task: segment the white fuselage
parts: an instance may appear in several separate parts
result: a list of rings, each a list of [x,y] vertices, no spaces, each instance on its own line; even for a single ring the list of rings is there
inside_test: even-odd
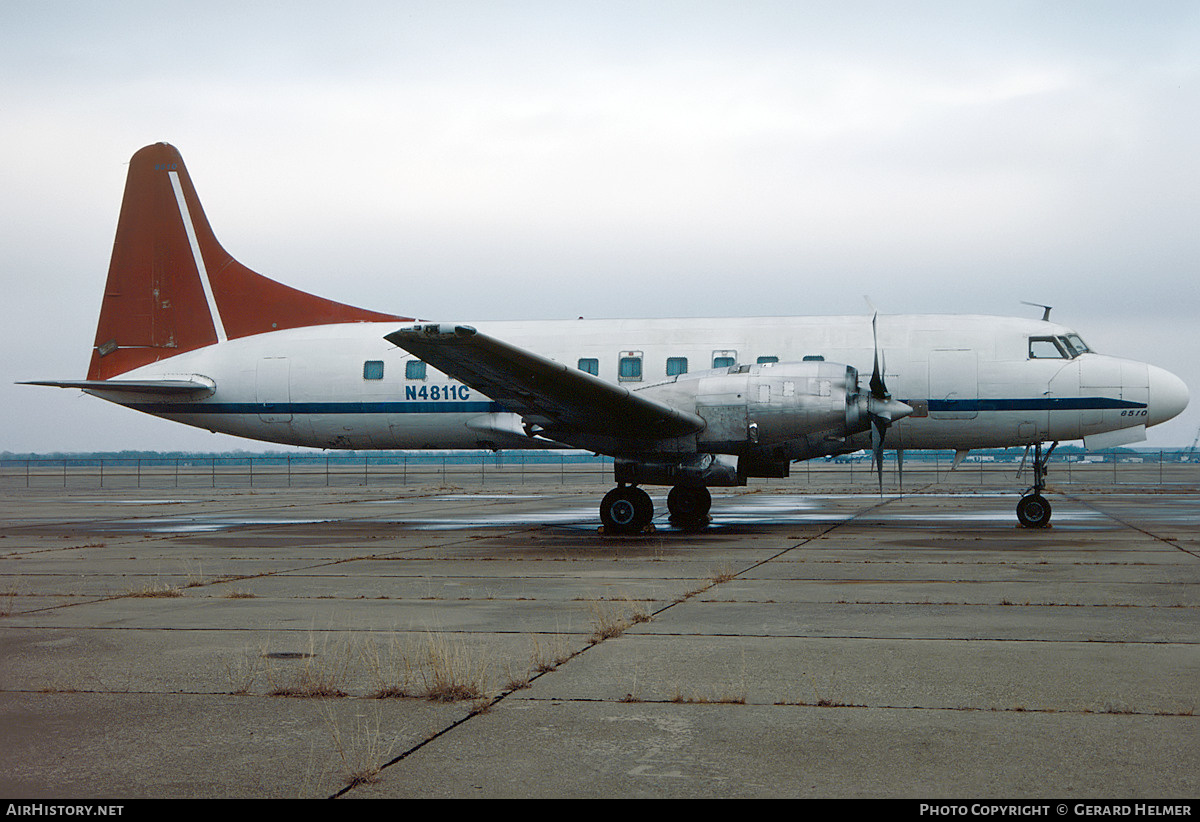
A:
[[[413,356],[383,339],[403,323],[353,323],[282,330],[223,342],[166,359],[122,375],[130,379],[203,376],[216,385],[207,397],[189,398],[142,396],[135,401],[100,390],[91,393],[155,415],[211,430],[266,441],[324,448],[387,449],[448,449],[553,447],[554,443],[522,438],[515,414],[508,435],[498,435],[494,420],[484,428],[475,422],[485,415],[507,413],[482,394],[430,368],[408,370]],[[1000,447],[1079,438],[1155,424],[1179,412],[1187,397],[1178,379],[1153,366],[1089,352],[1031,357],[1031,339],[1068,337],[1072,330],[1046,321],[984,316],[911,315],[878,317],[878,336],[885,379],[891,396],[914,407],[914,413],[893,425],[886,446],[899,449]],[[735,362],[753,364],[769,357],[785,363],[819,357],[858,368],[862,384],[872,375],[874,347],[870,317],[842,317],[541,321],[473,323],[480,331],[573,367],[595,360],[598,376],[635,391],[668,378],[668,367],[695,372]],[[619,374],[623,357],[630,373],[639,359],[640,377]]]

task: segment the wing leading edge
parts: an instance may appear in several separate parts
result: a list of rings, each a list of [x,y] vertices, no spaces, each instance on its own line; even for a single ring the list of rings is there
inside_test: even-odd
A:
[[[706,424],[701,417],[520,348],[463,325],[424,324],[402,328],[384,338],[451,377],[483,393],[508,410],[522,416],[529,432],[570,444],[609,438],[626,442],[651,442],[691,435],[703,430]]]

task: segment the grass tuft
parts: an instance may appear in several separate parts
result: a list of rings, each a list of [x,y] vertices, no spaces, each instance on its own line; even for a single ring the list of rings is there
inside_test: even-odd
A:
[[[126,597],[143,598],[170,598],[183,596],[182,591],[178,588],[159,581],[160,582],[146,583],[140,588],[131,590],[122,596]]]
[[[424,653],[419,672],[423,685],[419,695],[432,701],[441,702],[452,702],[486,699],[488,690],[487,660],[483,655],[469,650],[461,640],[455,641],[441,634],[428,633]]]
[[[290,678],[283,681],[276,681],[274,668],[268,665],[267,676],[271,684],[267,695],[300,698],[339,698],[349,696],[340,686],[345,680],[350,657],[345,648],[330,648],[327,639],[318,653],[314,638],[310,635],[308,653],[298,655],[303,662],[298,670],[293,669]],[[277,658],[265,653],[267,659]]]
[[[632,625],[650,621],[652,617],[642,604],[627,597],[623,597],[618,600],[592,600],[589,605],[592,628],[592,642],[596,643],[622,635]]]

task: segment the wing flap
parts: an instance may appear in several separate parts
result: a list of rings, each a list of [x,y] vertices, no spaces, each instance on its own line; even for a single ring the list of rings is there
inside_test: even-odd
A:
[[[632,440],[660,440],[693,434],[705,428],[705,421],[695,414],[629,391],[625,388],[482,333],[467,325],[424,324],[402,328],[384,337],[391,343],[408,351],[440,371],[481,392],[510,411],[519,414],[527,424],[539,426],[547,436],[578,434]]]

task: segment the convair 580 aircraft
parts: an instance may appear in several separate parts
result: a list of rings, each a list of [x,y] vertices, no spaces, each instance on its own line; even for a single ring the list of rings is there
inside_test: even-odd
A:
[[[32,383],[71,388],[141,411],[205,429],[266,441],[323,448],[382,449],[581,448],[615,457],[616,487],[601,501],[600,516],[607,533],[642,531],[653,519],[653,504],[641,485],[668,485],[672,521],[707,523],[711,487],[744,485],[748,477],[787,477],[791,462],[871,448],[878,468],[884,449],[968,449],[1032,445],[1034,484],[1017,505],[1018,519],[1027,526],[1046,526],[1051,510],[1042,493],[1050,443],[1081,438],[1090,449],[1143,441],[1146,428],[1178,416],[1189,400],[1183,381],[1158,367],[1094,353],[1072,329],[1043,320],[971,316],[910,316],[430,323],[344,305],[287,287],[241,266],[216,241],[178,150],[161,142],[140,150],[132,157],[87,379]]]

